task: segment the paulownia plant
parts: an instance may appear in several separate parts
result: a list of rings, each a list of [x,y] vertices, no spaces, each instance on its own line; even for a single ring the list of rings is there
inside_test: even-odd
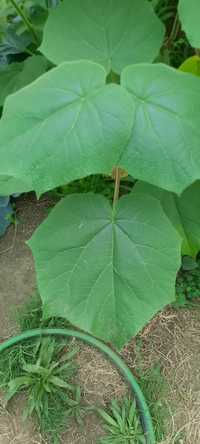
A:
[[[200,48],[200,33],[199,29],[200,11],[200,4],[199,0],[179,0],[178,9],[179,14],[182,24],[182,26],[187,35],[188,38],[192,46],[196,48]]]
[[[29,243],[35,258],[39,288],[43,302],[44,316],[62,316],[78,327],[113,343],[119,348],[142,328],[156,312],[174,299],[176,274],[179,268],[181,253],[195,256],[199,248],[200,239],[199,226],[200,205],[198,196],[200,190],[199,181],[192,185],[200,176],[200,82],[198,77],[174,69],[162,64],[152,64],[158,53],[164,37],[164,29],[147,0],[72,0],[65,0],[51,12],[47,21],[40,50],[51,62],[58,65],[27,86],[6,99],[3,115],[0,124],[0,192],[5,195],[35,190],[38,196],[55,187],[92,174],[113,174],[116,182],[112,205],[105,197],[93,193],[69,195],[59,202],[35,233]],[[132,192],[120,198],[120,182],[121,170],[125,170],[138,181]]]

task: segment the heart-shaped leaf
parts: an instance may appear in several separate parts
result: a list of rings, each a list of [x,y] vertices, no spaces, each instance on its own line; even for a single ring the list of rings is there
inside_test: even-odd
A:
[[[5,104],[3,116],[0,123],[0,154],[1,158],[0,169],[0,186],[1,194],[8,195],[14,192],[34,190],[41,193],[70,181],[90,174],[101,173],[110,173],[130,135],[134,111],[134,105],[129,94],[119,85],[105,85],[106,73],[102,66],[89,62],[84,61],[80,62],[65,63],[43,75],[29,86],[8,97]]]
[[[174,299],[176,274],[180,264],[180,238],[168,220],[156,199],[138,193],[134,193],[120,199],[115,213],[106,198],[102,196],[92,194],[72,195],[65,198],[54,208],[45,222],[38,228],[29,242],[35,258],[39,288],[44,306],[44,317],[55,316],[66,317],[71,323],[107,341],[111,341],[119,348],[142,328],[156,312]]]
[[[157,198],[161,204],[164,211],[182,238],[182,254],[195,257],[200,250],[200,181],[197,181],[182,193],[180,197],[173,193],[168,192],[141,182],[138,182],[135,187],[135,191]]]
[[[108,74],[111,70],[119,74],[123,68],[129,64],[143,62],[152,62],[157,56],[164,37],[164,26],[155,14],[151,6],[147,0],[104,0],[72,0],[65,0],[59,7],[51,11],[44,30],[44,38],[40,49],[53,63],[58,64],[64,61],[70,61],[82,59],[92,60],[103,65]]]
[[[7,195],[17,192],[36,190],[38,194],[55,187],[90,174],[109,173],[117,166],[126,171],[135,178],[146,181],[165,189],[179,193],[200,177],[200,153],[199,149],[200,131],[200,96],[199,79],[190,74],[183,73],[163,65],[153,65],[147,64],[133,65],[125,69],[122,74],[122,85],[105,84],[106,76],[105,70],[99,65],[89,62],[84,61],[63,64],[40,77],[33,83],[7,99],[0,125],[1,138],[0,143],[0,184],[1,194]]]
[[[126,169],[134,177],[151,183],[162,188],[179,193],[193,182],[200,177],[200,84],[199,79],[191,74],[186,74],[162,64],[150,65],[143,64],[127,67],[122,74],[122,84],[132,95],[133,102],[137,110],[130,140],[119,161],[120,167]]]
[[[14,63],[7,65],[0,65],[0,106],[2,106],[7,96],[15,92],[33,81],[47,70],[48,63],[46,59],[42,56],[33,56],[20,63]]]
[[[200,48],[200,4],[199,0],[179,0],[179,4],[178,8],[179,12],[179,16],[182,24],[183,30],[185,31],[189,41],[192,46],[196,48]]]

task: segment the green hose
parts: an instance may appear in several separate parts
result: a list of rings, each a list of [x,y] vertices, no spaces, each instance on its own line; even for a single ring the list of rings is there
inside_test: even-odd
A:
[[[104,343],[97,339],[89,335],[75,330],[69,329],[60,329],[54,328],[50,329],[46,329],[36,329],[27,331],[19,335],[7,340],[0,345],[0,353],[1,353],[13,346],[31,338],[34,338],[42,336],[49,336],[74,337],[79,339],[87,343],[105,353],[118,369],[125,378],[129,384],[135,397],[141,420],[146,439],[147,444],[156,444],[152,421],[150,413],[144,397],[142,392],[132,373],[120,356],[116,353]]]

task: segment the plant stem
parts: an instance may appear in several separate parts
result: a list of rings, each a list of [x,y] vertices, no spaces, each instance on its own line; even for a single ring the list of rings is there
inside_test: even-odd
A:
[[[26,53],[30,55],[31,56],[33,56],[37,53],[35,52],[34,52],[28,48],[27,48],[23,51]]]
[[[115,209],[117,201],[118,201],[119,197],[120,181],[120,168],[116,167],[114,170],[115,178],[115,186],[113,200],[113,210]]]
[[[10,0],[10,1],[17,12],[22,19],[25,24],[29,30],[33,37],[36,44],[38,44],[40,43],[36,33],[34,29],[34,28],[29,20],[26,16],[22,8],[17,4],[16,0]]]
[[[172,27],[171,32],[167,40],[167,47],[169,48],[173,42],[176,38],[179,31],[180,23],[178,18],[178,14],[176,14]]]

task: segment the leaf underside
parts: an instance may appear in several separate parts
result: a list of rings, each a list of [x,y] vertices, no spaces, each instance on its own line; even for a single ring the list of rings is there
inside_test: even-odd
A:
[[[66,317],[71,323],[107,341],[111,341],[119,348],[142,328],[156,312],[174,299],[174,289],[176,274],[179,267],[180,255],[180,239],[176,232],[169,222],[156,199],[135,193],[120,199],[115,217],[109,202],[103,196],[91,194],[71,195],[62,200],[52,211],[47,219],[36,231],[29,243],[35,259],[40,293],[43,301],[45,317],[54,316]]]

